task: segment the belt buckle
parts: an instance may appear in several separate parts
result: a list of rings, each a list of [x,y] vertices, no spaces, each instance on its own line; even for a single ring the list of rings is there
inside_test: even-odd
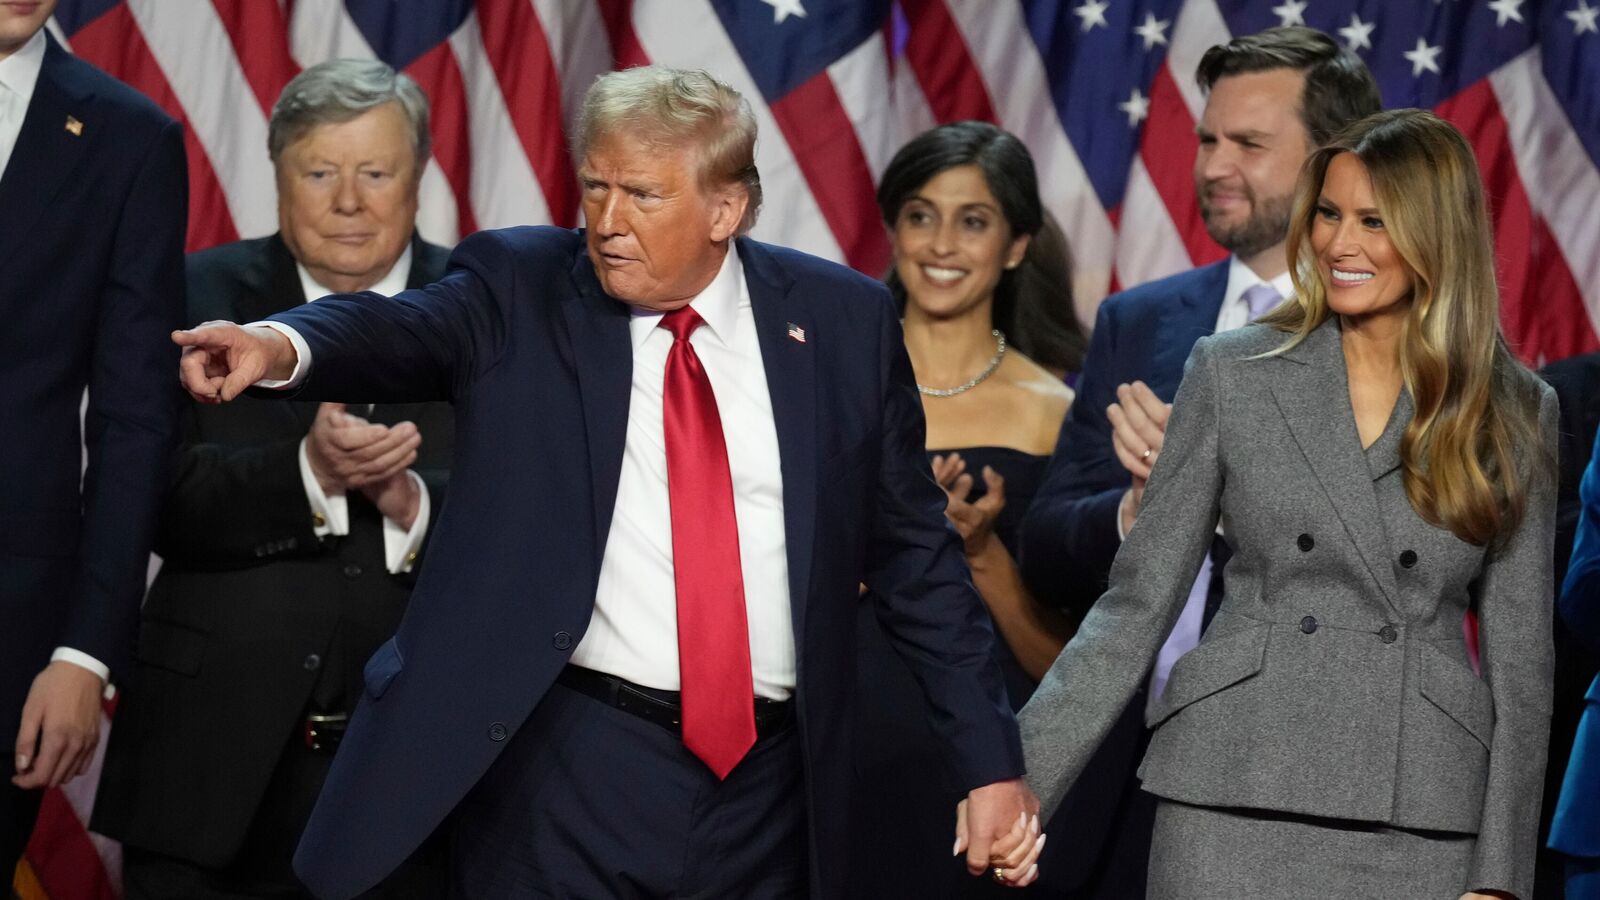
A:
[[[348,713],[316,714],[307,716],[304,722],[304,739],[307,747],[313,750],[332,749],[338,745],[349,719]]]

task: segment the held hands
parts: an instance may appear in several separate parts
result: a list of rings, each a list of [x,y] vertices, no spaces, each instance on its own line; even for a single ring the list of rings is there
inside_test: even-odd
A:
[[[345,411],[344,404],[322,402],[306,440],[307,461],[324,492],[331,495],[359,489],[388,518],[409,529],[420,508],[420,493],[407,471],[417,458],[421,437],[416,425],[409,421],[390,426],[375,424]]]
[[[286,379],[292,374],[297,361],[297,354],[288,339],[273,329],[262,327],[246,328],[226,321],[210,321],[191,329],[172,332],[172,340],[183,348],[179,373],[181,383],[198,402],[214,404],[233,400],[248,387],[263,378]]]
[[[1107,416],[1112,428],[1113,448],[1119,460],[1132,476],[1132,485],[1119,508],[1124,533],[1130,529],[1137,517],[1146,483],[1164,443],[1164,434],[1172,405],[1160,400],[1142,380],[1131,383],[1119,385],[1117,389],[1118,401],[1108,406]]]
[[[25,702],[14,751],[16,774],[11,780],[18,789],[33,789],[57,787],[84,773],[91,763],[99,738],[103,682],[97,674],[71,662],[56,661],[49,664],[33,681]]]
[[[1025,887],[1037,880],[1039,873],[1037,861],[1045,843],[1045,835],[1041,833],[1038,818],[1039,802],[1021,779],[1011,779],[973,789],[958,805],[954,854],[965,852],[968,871],[974,875],[988,874],[996,882],[1009,887]]]
[[[986,495],[974,502],[967,502],[973,483],[972,475],[966,472],[966,463],[957,452],[945,456],[933,456],[932,466],[935,479],[947,493],[946,515],[956,527],[964,541],[966,556],[978,556],[988,546],[998,515],[1005,507],[1004,478],[990,467],[985,466],[982,473],[986,486]]]

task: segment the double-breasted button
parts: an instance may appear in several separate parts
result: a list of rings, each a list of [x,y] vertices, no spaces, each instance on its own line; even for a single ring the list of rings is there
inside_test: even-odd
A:
[[[565,650],[570,649],[573,643],[572,636],[567,631],[558,631],[553,636],[552,645],[558,650]]]
[[[313,653],[306,656],[303,661],[303,668],[308,671],[315,671],[321,666],[321,660],[318,654]]]
[[[1302,552],[1310,552],[1314,547],[1315,543],[1313,537],[1307,533],[1301,533],[1297,539],[1297,545]]]
[[[1300,622],[1300,630],[1306,634],[1312,634],[1318,629],[1318,622],[1315,617],[1309,615],[1302,618]]]
[[[505,725],[498,722],[491,724],[488,730],[488,736],[491,741],[498,742],[504,741],[508,735],[508,731]]]
[[[1418,554],[1413,550],[1408,549],[1402,552],[1399,557],[1399,562],[1401,566],[1408,569],[1414,567],[1418,561]]]
[[[361,566],[355,563],[349,563],[343,567],[343,573],[346,577],[353,578],[359,577],[363,571]]]
[[[1378,631],[1378,635],[1381,641],[1386,644],[1394,643],[1397,640],[1398,634],[1397,630],[1391,625],[1385,625]]]

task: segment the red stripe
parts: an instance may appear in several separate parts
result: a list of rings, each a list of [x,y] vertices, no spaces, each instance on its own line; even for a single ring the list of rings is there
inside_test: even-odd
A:
[[[458,231],[463,237],[477,230],[470,197],[472,160],[469,130],[468,104],[461,72],[447,40],[414,61],[406,70],[430,98],[431,114],[432,154],[439,164],[456,200],[458,215]]]
[[[70,41],[76,54],[147,95],[183,125],[189,177],[189,215],[186,250],[193,251],[239,239],[221,184],[183,109],[126,5],[118,4],[73,34]]]
[[[840,101],[832,80],[824,70],[769,106],[829,226],[838,241],[849,265],[874,277],[884,273],[890,258],[890,246],[874,201],[875,193],[871,172],[853,126]]]
[[[650,60],[639,39],[632,22],[633,0],[596,0],[609,37],[612,51],[614,69],[623,69],[650,64]]]
[[[1471,142],[1483,176],[1493,222],[1501,296],[1501,322],[1509,342],[1527,364],[1536,365],[1600,348],[1599,342],[1574,277],[1546,222],[1535,214],[1518,171],[1508,135],[1508,127],[1490,83],[1483,79],[1438,106],[1436,111],[1461,129]]]
[[[575,175],[564,143],[551,124],[563,122],[561,83],[541,22],[529,2],[484,3],[477,6],[483,42],[519,139],[538,179],[554,224],[569,227],[577,223],[577,195]]]
[[[1187,251],[1193,265],[1199,266],[1225,258],[1228,252],[1212,240],[1205,228],[1196,193],[1193,174],[1198,145],[1194,122],[1168,65],[1161,65],[1152,81],[1148,120],[1144,124],[1139,152],[1151,179]]]
[[[946,6],[946,0],[905,0],[902,4],[909,26],[905,55],[938,122],[973,120],[997,123],[998,119],[981,75],[963,35]]]
[[[60,790],[52,789],[44,793],[39,815],[26,852],[27,861],[50,896],[75,900],[114,900],[118,897],[96,848],[90,839],[83,823]]]
[[[283,8],[277,3],[263,3],[256,0],[212,0],[248,83],[268,116],[284,87],[299,71],[299,67],[290,54],[288,38],[288,22]]]

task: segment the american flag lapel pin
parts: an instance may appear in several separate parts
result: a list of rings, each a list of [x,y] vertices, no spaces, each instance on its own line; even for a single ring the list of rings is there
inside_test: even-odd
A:
[[[790,339],[798,343],[805,343],[807,339],[805,330],[800,326],[791,322],[787,324],[787,334]]]
[[[65,123],[65,130],[69,132],[74,136],[81,136],[83,129],[83,123],[72,115],[67,115]]]

